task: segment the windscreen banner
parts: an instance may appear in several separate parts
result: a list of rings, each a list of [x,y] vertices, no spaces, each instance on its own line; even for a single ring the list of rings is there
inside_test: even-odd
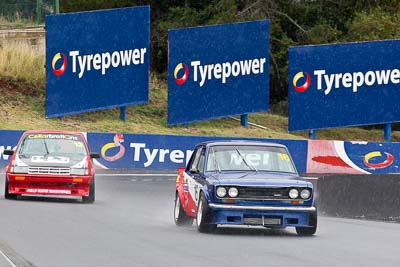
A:
[[[91,111],[144,103],[148,103],[149,86],[150,32],[150,6],[95,11],[52,15],[46,17],[46,118],[57,117]]]
[[[204,120],[264,111],[268,111],[269,107],[269,32],[270,24],[269,20],[256,21],[180,29],[169,30],[168,97],[168,125],[175,125]]]
[[[330,128],[363,125],[391,123],[400,121],[400,105],[398,99],[400,88],[400,40],[383,41],[294,47],[289,48],[289,131]]]

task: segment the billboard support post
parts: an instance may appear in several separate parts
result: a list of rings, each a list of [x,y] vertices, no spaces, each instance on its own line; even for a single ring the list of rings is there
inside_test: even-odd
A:
[[[36,3],[36,16],[37,22],[38,24],[42,23],[42,4],[43,6],[42,0],[37,0]]]
[[[313,140],[317,139],[316,138],[316,130],[312,129],[310,129],[309,132],[309,138]]]
[[[248,127],[248,114],[245,114],[241,115],[241,125],[246,128]]]
[[[386,142],[391,142],[391,125],[392,124],[388,123],[384,125],[384,138]]]
[[[126,120],[126,106],[122,106],[124,107],[120,107],[120,119],[125,122]]]
[[[55,13],[58,14],[60,13],[59,6],[59,0],[55,0]]]

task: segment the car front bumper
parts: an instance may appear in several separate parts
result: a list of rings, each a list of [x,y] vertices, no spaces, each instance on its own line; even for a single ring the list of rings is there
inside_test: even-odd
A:
[[[210,203],[209,207],[212,213],[212,223],[216,224],[237,225],[255,225],[276,228],[280,228],[289,226],[300,227],[311,227],[315,226],[316,222],[317,211],[315,207],[292,206],[288,207],[282,206],[244,206],[236,205],[216,204]]]
[[[10,194],[25,195],[51,195],[74,196],[88,196],[90,191],[90,183],[92,180],[92,176],[70,176],[64,175],[54,176],[50,175],[12,174],[7,174],[8,184],[8,191]]]

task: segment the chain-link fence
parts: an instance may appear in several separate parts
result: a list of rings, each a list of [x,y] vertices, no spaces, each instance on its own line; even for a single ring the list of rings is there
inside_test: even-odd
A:
[[[12,23],[40,24],[44,23],[45,17],[47,15],[56,13],[56,8],[57,10],[59,0],[0,0],[0,24],[3,23],[3,24]]]

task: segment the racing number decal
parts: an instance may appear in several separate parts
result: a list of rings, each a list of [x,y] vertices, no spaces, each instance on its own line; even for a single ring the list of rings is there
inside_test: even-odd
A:
[[[199,187],[196,183],[194,186],[195,196],[195,200],[197,204],[199,197]]]
[[[279,158],[282,160],[286,161],[290,161],[290,159],[288,155],[283,153],[278,153]]]

